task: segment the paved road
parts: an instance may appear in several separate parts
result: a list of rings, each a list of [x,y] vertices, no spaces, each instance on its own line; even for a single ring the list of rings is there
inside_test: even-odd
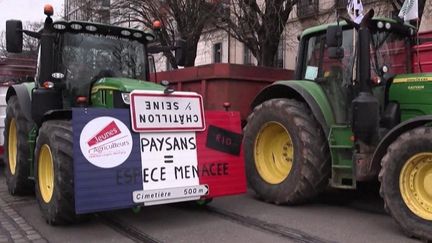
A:
[[[7,192],[4,176],[0,174],[0,242],[137,242],[273,242],[408,242],[420,242],[404,236],[395,222],[381,210],[382,202],[376,194],[376,190],[364,190],[360,193],[331,191],[309,204],[295,207],[277,206],[265,203],[255,199],[252,192],[241,196],[235,196],[216,199],[207,207],[203,208],[192,207],[185,205],[167,205],[142,208],[140,212],[135,213],[130,210],[120,210],[112,212],[94,215],[90,221],[83,224],[64,227],[56,227],[48,226],[41,217],[37,204],[33,197],[10,197]]]

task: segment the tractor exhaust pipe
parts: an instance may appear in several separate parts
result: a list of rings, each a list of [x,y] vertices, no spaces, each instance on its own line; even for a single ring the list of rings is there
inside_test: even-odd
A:
[[[358,75],[357,75],[359,82],[360,87],[359,88],[360,92],[372,93],[371,78],[370,71],[371,73],[370,62],[370,43],[371,35],[369,29],[364,27],[361,27],[358,32],[359,32],[359,55],[357,65]]]
[[[357,67],[357,79],[359,82],[358,96],[352,101],[352,110],[353,114],[352,119],[352,129],[356,140],[360,141],[366,144],[372,145],[377,141],[377,137],[379,126],[379,103],[377,98],[372,93],[372,89],[370,61],[370,44],[371,36],[369,28],[369,21],[373,15],[373,11],[366,14],[363,20],[358,31],[359,40],[358,41],[359,45]]]

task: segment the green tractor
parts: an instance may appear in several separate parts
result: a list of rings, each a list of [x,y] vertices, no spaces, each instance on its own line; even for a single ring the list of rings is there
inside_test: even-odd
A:
[[[149,80],[149,72],[151,65],[148,56],[149,51],[147,45],[155,39],[154,31],[144,31],[101,24],[75,21],[71,22],[61,21],[54,22],[50,17],[54,11],[49,6],[44,9],[47,16],[43,28],[38,32],[23,30],[21,21],[9,20],[6,24],[7,51],[17,53],[22,52],[23,33],[40,40],[36,77],[34,82],[14,85],[7,92],[7,114],[5,122],[5,158],[6,168],[5,173],[9,192],[14,195],[20,195],[35,192],[42,212],[48,223],[55,224],[69,223],[81,218],[75,213],[74,197],[73,154],[72,107],[97,107],[111,109],[129,107],[129,93],[134,90],[154,90],[163,91],[170,88],[161,85],[140,80]],[[176,53],[181,63],[181,53]]]
[[[372,9],[359,25],[347,19],[331,25],[323,25],[307,29],[301,34],[295,80],[276,82],[261,91],[252,104],[253,110],[244,129],[244,146],[248,183],[262,200],[277,204],[300,204],[314,197],[329,185],[334,188],[355,189],[359,183],[379,179],[381,184],[380,191],[386,209],[408,235],[432,241],[432,126],[432,101],[431,97],[432,83],[432,74],[425,73],[417,74],[412,73],[412,47],[416,29],[411,25],[388,18],[374,18]]]

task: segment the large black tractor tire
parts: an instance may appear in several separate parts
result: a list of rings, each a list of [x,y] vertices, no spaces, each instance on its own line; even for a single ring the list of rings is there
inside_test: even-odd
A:
[[[36,194],[37,200],[43,215],[48,224],[57,225],[68,224],[77,222],[80,218],[75,214],[74,191],[73,144],[73,139],[72,126],[70,121],[60,120],[51,120],[43,123],[38,134],[35,151],[35,174]]]
[[[425,240],[432,241],[432,127],[422,127],[414,129],[403,134],[387,148],[387,153],[381,161],[382,168],[379,177],[381,183],[380,192],[385,204],[385,208],[402,228],[407,235]]]
[[[5,167],[5,174],[9,193],[13,195],[23,195],[32,193],[34,188],[33,181],[29,179],[31,162],[29,162],[30,152],[28,137],[30,130],[32,129],[33,123],[27,120],[20,105],[16,96],[12,96],[8,101],[6,112],[4,137],[5,139],[4,143],[5,153],[4,157]]]
[[[288,99],[271,99],[257,106],[248,118],[246,127],[244,129],[244,146],[247,178],[249,186],[257,193],[258,197],[265,201],[277,204],[296,204],[303,203],[311,199],[327,187],[331,168],[329,151],[325,136],[321,127],[305,104],[296,100]]]

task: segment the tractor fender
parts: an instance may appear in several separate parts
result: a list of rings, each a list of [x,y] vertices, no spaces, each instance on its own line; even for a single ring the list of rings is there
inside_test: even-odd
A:
[[[72,118],[72,110],[70,109],[57,109],[55,110],[50,110],[48,111],[44,114],[40,123],[38,126],[41,126],[43,122],[50,120],[71,120]]]
[[[251,105],[252,109],[261,103],[267,100],[277,98],[289,98],[304,102],[306,103],[311,110],[315,118],[319,123],[323,129],[324,133],[328,136],[330,131],[330,127],[335,123],[332,109],[328,100],[324,92],[319,85],[314,82],[308,81],[279,81],[264,88],[254,99]]]
[[[377,172],[380,167],[380,163],[387,151],[387,149],[399,136],[405,132],[424,125],[428,123],[432,122],[432,115],[424,115],[426,116],[421,116],[410,119],[403,122],[399,124],[389,131],[380,142],[376,148],[372,158],[372,162],[370,164],[370,169],[376,169]]]
[[[32,121],[31,112],[31,91],[34,86],[34,83],[25,83],[21,84],[18,84],[10,86],[7,91],[6,96],[6,101],[7,103],[11,96],[17,96],[18,102],[23,112],[25,117],[28,121]]]

